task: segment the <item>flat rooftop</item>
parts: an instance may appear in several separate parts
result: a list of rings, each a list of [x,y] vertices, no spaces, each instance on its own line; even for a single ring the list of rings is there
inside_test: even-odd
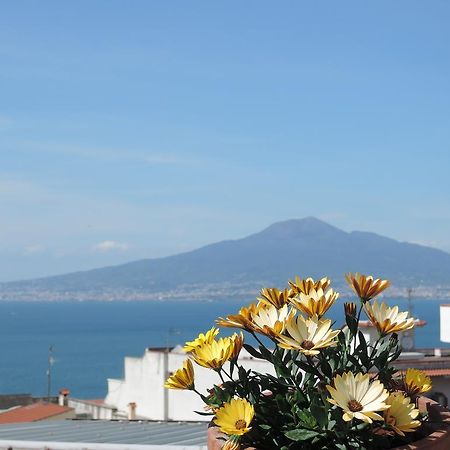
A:
[[[11,448],[18,450],[51,448],[53,450],[147,450],[206,450],[207,430],[208,424],[195,422],[125,421],[81,420],[59,420],[54,421],[8,424],[0,425],[0,450]]]

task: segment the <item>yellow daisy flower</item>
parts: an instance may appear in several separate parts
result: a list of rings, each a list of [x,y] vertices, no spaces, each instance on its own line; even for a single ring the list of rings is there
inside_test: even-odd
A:
[[[291,317],[286,321],[286,330],[289,335],[283,335],[275,336],[278,342],[278,346],[285,349],[291,349],[298,350],[308,356],[318,355],[321,349],[335,345],[337,341],[335,339],[341,330],[330,330],[331,324],[331,320],[324,319],[320,319],[315,314],[313,317],[305,319],[303,316]]]
[[[184,351],[188,353],[195,349],[196,347],[201,346],[204,342],[208,343],[212,342],[219,332],[219,328],[212,327],[211,329],[206,332],[206,334],[200,333],[198,337],[194,340],[189,342],[186,342],[183,348]]]
[[[216,321],[217,324],[222,327],[227,327],[244,329],[248,331],[253,331],[254,326],[253,325],[251,318],[252,313],[256,310],[257,306],[253,302],[247,307],[243,307],[239,310],[238,314],[233,315],[229,315],[225,318],[218,318]]]
[[[404,388],[407,394],[414,396],[430,391],[432,387],[432,383],[431,378],[422,371],[416,369],[408,368],[405,375],[404,380]]]
[[[333,386],[327,385],[327,389],[332,397],[327,399],[331,403],[339,407],[344,411],[343,418],[346,422],[355,418],[363,421],[371,424],[373,420],[383,420],[383,417],[375,411],[384,411],[390,407],[385,402],[389,395],[383,384],[377,380],[371,383],[369,375],[360,373],[355,376],[352,372],[346,372],[342,375],[336,375],[333,380]]]
[[[289,317],[293,317],[295,314],[295,310],[289,310],[287,305],[285,305],[279,309],[272,305],[269,306],[263,303],[260,303],[252,314],[251,318],[253,325],[253,330],[259,333],[274,338],[284,331],[285,322]]]
[[[373,276],[368,276],[360,274],[357,271],[355,274],[351,273],[347,273],[345,276],[346,280],[349,285],[359,298],[365,302],[370,300],[381,293],[383,291],[390,286],[390,282],[387,280],[378,279],[374,279]]]
[[[408,432],[414,432],[421,424],[420,420],[415,420],[419,414],[419,410],[415,408],[415,405],[411,402],[409,397],[406,397],[402,392],[395,392],[390,394],[385,403],[390,406],[389,409],[384,412],[384,418],[386,423],[399,435],[403,436]]]
[[[335,292],[331,289],[325,292],[320,286],[318,289],[312,288],[310,289],[308,295],[301,292],[295,297],[291,298],[290,301],[298,310],[309,316],[317,315],[320,317],[324,315],[326,311],[330,308],[339,296],[339,293]]]
[[[226,403],[216,411],[216,417],[214,420],[215,424],[219,427],[222,432],[228,435],[242,435],[246,433],[251,429],[249,426],[254,416],[254,407],[246,399],[236,398],[227,403]]]
[[[241,449],[241,445],[240,444],[239,439],[235,439],[234,437],[230,437],[225,443],[222,448],[222,450],[239,450]]]
[[[344,303],[344,311],[346,316],[356,317],[357,310],[357,306],[355,303],[351,302],[347,303]]]
[[[192,390],[194,387],[194,371],[192,363],[189,359],[183,362],[183,367],[179,369],[167,379],[164,385],[165,388],[171,389]]]
[[[315,289],[316,290],[320,288],[325,291],[329,286],[331,282],[327,277],[325,277],[317,281],[311,278],[302,279],[296,276],[295,281],[287,281],[291,289],[291,296],[297,295],[301,293],[308,295],[311,289]]]
[[[190,354],[191,358],[198,364],[204,367],[218,370],[228,361],[233,358],[234,352],[234,337],[226,337],[224,338],[220,338],[211,342],[205,342],[201,345],[194,348]]]
[[[384,336],[390,333],[396,333],[410,329],[414,327],[414,318],[408,318],[408,312],[399,312],[398,306],[388,307],[383,301],[380,306],[376,300],[373,304],[365,303],[365,310],[370,320],[377,328],[381,336]]]
[[[258,301],[269,306],[274,305],[278,310],[288,303],[289,291],[287,288],[282,291],[276,288],[263,288],[260,292],[260,297],[257,298]]]
[[[243,346],[244,340],[244,338],[242,332],[238,333],[240,334],[234,333],[231,338],[233,342],[233,351],[230,359],[234,360],[238,360],[237,359]]]

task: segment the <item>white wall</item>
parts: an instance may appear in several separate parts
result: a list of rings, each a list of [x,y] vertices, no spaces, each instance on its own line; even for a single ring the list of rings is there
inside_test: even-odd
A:
[[[128,404],[132,402],[136,403],[136,414],[138,418],[144,418],[156,420],[179,420],[210,421],[209,417],[195,414],[194,410],[203,411],[204,404],[197,394],[190,391],[168,390],[163,387],[165,381],[170,373],[182,367],[183,362],[188,356],[178,348],[169,353],[158,351],[146,350],[142,358],[125,357],[125,378],[122,380],[108,379],[108,393],[105,399],[105,403],[118,409],[118,413],[126,414],[128,410]],[[196,389],[207,396],[207,389],[222,382],[214,371],[203,368],[194,364]],[[267,362],[253,358],[243,350],[239,363],[246,367],[262,373],[273,373],[273,367]]]
[[[76,414],[86,414],[95,419],[111,420],[117,418],[115,414],[115,410],[106,406],[101,404],[97,404],[87,401],[76,399],[68,398],[68,406],[74,409]]]
[[[108,393],[104,401],[109,410],[104,412],[96,411],[94,418],[101,418],[108,419],[112,408],[117,408],[117,412],[114,412],[112,418],[126,418],[128,414],[128,403],[136,402],[136,412],[137,418],[157,420],[194,421],[210,421],[209,416],[198,415],[194,411],[204,411],[204,402],[192,391],[168,390],[163,387],[164,383],[170,372],[174,372],[181,367],[187,356],[178,348],[169,353],[158,351],[146,350],[142,358],[125,357],[125,376],[124,380],[108,379]],[[206,369],[194,364],[196,389],[207,396],[207,389],[222,382],[214,371]],[[253,358],[243,349],[239,362],[245,367],[261,373],[273,373],[273,366],[265,361]],[[450,401],[450,377],[432,377],[433,392],[443,392]],[[402,356],[407,357],[409,353]]]
[[[444,305],[440,305],[440,340],[443,342],[449,343],[450,341],[450,305],[446,304],[442,304]]]

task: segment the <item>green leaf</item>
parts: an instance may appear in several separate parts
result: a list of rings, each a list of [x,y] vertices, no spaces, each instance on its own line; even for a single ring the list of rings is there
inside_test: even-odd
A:
[[[305,402],[306,398],[302,390],[298,389],[296,390],[295,390],[293,394],[292,399],[297,405],[301,405]]]
[[[294,361],[295,366],[296,365],[301,369],[307,373],[314,374],[318,373],[317,372],[317,370],[306,362],[299,360]]]
[[[338,450],[348,450],[347,446],[344,444],[336,443],[335,445]]]
[[[262,354],[257,351],[253,346],[244,343],[243,346],[248,353],[254,357],[258,359],[265,359],[262,355]]]
[[[353,355],[349,354],[347,355],[348,361],[352,363],[354,367],[358,368],[360,367],[360,363],[358,359]]]
[[[300,429],[294,429],[296,430],[292,430],[285,432],[285,436],[289,439],[295,441],[303,441],[312,439],[320,435],[318,434],[321,434],[317,432],[312,430]]]
[[[334,352],[332,352],[330,358],[329,356],[328,362],[333,373],[333,377],[336,368],[338,365],[340,361],[340,355],[338,355]]]
[[[360,359],[363,365],[368,369],[370,364],[367,344],[364,335],[360,330],[358,333],[359,340],[359,344],[357,350],[359,354]]]
[[[251,371],[247,372],[241,365],[239,368],[238,375],[239,373],[239,379],[243,382],[247,382],[248,380],[248,376],[250,372]]]
[[[268,360],[270,362],[273,360],[274,356],[267,348],[262,345],[260,345],[259,348],[260,352],[264,359]]]
[[[194,409],[194,413],[195,413],[202,416],[212,416],[215,414],[211,412],[207,412],[195,411]]]
[[[298,413],[298,415],[299,421],[303,423],[306,427],[310,428],[314,428],[317,426],[317,422],[315,418],[311,413],[311,412],[307,410],[303,410]]]
[[[315,396],[312,400],[310,408],[312,414],[321,428],[326,428],[328,424],[328,411],[327,407],[323,404],[321,396]]]
[[[275,366],[275,371],[276,369],[277,374],[284,378],[289,378],[291,377],[291,373],[289,369],[283,365],[279,365],[281,366]]]
[[[344,332],[340,332],[338,335],[338,341],[340,345],[345,346],[347,338],[345,333]]]
[[[323,359],[320,366],[323,373],[326,377],[331,378],[333,377],[333,372],[331,367],[329,363],[324,359]]]

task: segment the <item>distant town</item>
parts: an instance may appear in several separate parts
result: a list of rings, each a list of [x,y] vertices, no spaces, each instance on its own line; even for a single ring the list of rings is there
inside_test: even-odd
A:
[[[68,301],[168,301],[176,300],[195,301],[211,301],[227,299],[233,299],[251,302],[257,296],[260,289],[271,284],[262,283],[257,285],[245,283],[240,284],[232,283],[208,283],[202,284],[181,286],[176,288],[154,292],[143,289],[122,288],[108,289],[89,289],[73,291],[64,291],[46,290],[30,287],[24,289],[4,288],[0,290],[0,301],[47,301],[51,302]],[[389,298],[407,298],[410,288],[412,298],[423,299],[438,299],[443,300],[450,299],[450,285],[407,287],[397,287],[393,285],[389,290]],[[354,297],[346,285],[334,283],[334,289],[340,293],[342,297]]]

